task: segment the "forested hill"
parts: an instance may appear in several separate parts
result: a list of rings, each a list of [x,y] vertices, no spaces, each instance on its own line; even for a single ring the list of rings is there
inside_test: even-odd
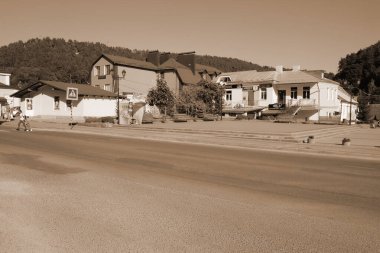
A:
[[[148,50],[132,50],[127,48],[117,47],[110,47],[100,43],[84,42],[80,42],[71,40],[46,38],[40,39],[31,39],[25,42],[19,41],[0,48],[0,72],[12,73],[11,84],[27,85],[40,79],[49,80],[57,80],[65,82],[88,83],[90,70],[91,66],[98,57],[103,53],[118,55],[141,60],[145,60]],[[196,63],[207,65],[218,68],[222,71],[257,70],[269,70],[270,68],[237,59],[213,56],[202,56],[196,55]]]
[[[339,70],[335,77],[336,80],[342,81],[346,80],[348,85],[351,85],[360,89],[370,94],[380,95],[380,41],[366,48],[362,49],[355,53],[352,53],[341,59],[339,63]]]

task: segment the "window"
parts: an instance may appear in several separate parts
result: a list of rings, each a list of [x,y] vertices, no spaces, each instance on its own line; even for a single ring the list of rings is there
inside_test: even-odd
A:
[[[105,84],[104,86],[104,90],[112,92],[111,91],[111,85],[109,84]]]
[[[100,66],[96,66],[94,70],[94,74],[95,76],[99,76],[100,74]]]
[[[297,99],[297,87],[291,87],[291,99]]]
[[[60,109],[59,106],[60,108],[60,103],[59,96],[55,96],[54,99],[54,110],[59,110]]]
[[[330,100],[330,88],[327,88],[327,100]]]
[[[310,99],[310,87],[303,87],[303,99]]]
[[[110,75],[111,71],[110,65],[105,65],[105,71],[106,75]]]
[[[227,101],[231,101],[232,99],[232,91],[226,91],[226,99]]]
[[[27,98],[26,101],[26,109],[29,110],[33,110],[32,102],[32,98]]]
[[[220,80],[223,82],[231,82],[231,81],[230,77],[222,77]]]
[[[267,98],[267,88],[263,87],[265,88],[261,88],[261,98],[262,100],[266,100]]]

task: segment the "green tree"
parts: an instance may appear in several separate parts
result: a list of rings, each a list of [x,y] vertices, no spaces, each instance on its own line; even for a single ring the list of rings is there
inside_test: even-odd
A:
[[[173,93],[168,86],[165,80],[161,79],[158,79],[157,82],[156,87],[151,89],[148,93],[147,98],[147,103],[152,106],[154,105],[158,107],[161,113],[165,115],[173,115],[174,111],[175,101],[175,97]]]
[[[205,113],[219,114],[223,101],[224,89],[217,84],[209,82],[203,82],[196,86],[188,86],[184,87],[177,100],[177,108],[189,114],[194,116],[197,112],[201,111]]]

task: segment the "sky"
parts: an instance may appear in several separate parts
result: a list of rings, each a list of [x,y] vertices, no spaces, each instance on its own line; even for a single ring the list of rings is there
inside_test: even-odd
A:
[[[60,38],[92,42],[100,42],[110,46],[126,47],[131,49],[168,51],[176,53],[194,51],[200,55],[211,55],[237,58],[262,65],[275,66],[280,65],[290,68],[295,65],[301,65],[301,69],[322,69],[336,74],[339,60],[349,54],[376,43],[380,40],[380,0],[195,0],[191,1],[175,0],[59,0],[0,0],[0,32],[0,47],[19,40],[26,41],[32,38]]]

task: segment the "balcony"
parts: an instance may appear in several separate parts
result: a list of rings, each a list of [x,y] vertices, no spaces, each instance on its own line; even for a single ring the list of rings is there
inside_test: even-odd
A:
[[[311,107],[316,107],[318,106],[318,102],[317,99],[287,99],[286,102],[286,106],[288,107],[292,106]]]

